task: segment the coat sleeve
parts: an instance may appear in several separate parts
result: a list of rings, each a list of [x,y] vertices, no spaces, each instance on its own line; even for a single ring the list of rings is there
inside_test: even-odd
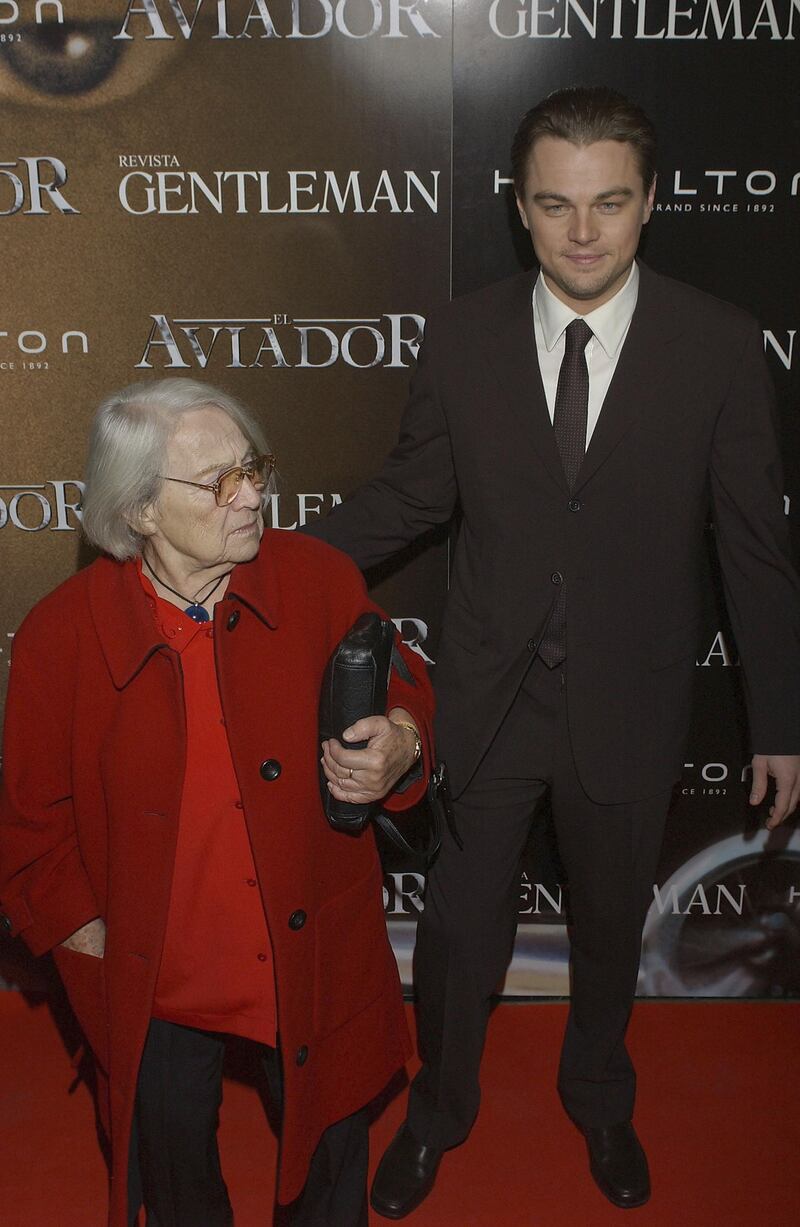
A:
[[[56,640],[32,614],[14,639],[4,734],[4,768],[0,804],[0,907],[5,917],[4,928],[14,935],[19,934],[36,956],[48,951],[100,913],[79,852],[74,818],[71,772],[72,706],[71,662],[74,658],[74,631],[64,626]]]
[[[395,790],[383,803],[385,808],[391,811],[403,810],[419,803],[424,796],[435,760],[433,733],[434,700],[433,693],[424,662],[420,655],[405,645],[395,631],[395,650],[400,659],[395,659],[391,673],[387,707],[387,711],[396,707],[405,708],[413,718],[420,733],[422,745],[421,770],[416,772],[412,769],[405,781],[401,780]]]
[[[358,489],[328,516],[305,526],[300,530],[325,541],[346,553],[363,569],[379,564],[435,525],[447,522],[453,514],[457,500],[457,488],[449,433],[438,390],[429,323],[412,380],[409,399],[402,419],[398,441],[375,478]]]
[[[710,472],[717,545],[729,615],[740,656],[753,752],[765,754],[800,754],[800,584],[790,558],[789,529],[783,506],[783,476],[774,419],[774,393],[764,357],[760,329],[752,320],[715,427]]]

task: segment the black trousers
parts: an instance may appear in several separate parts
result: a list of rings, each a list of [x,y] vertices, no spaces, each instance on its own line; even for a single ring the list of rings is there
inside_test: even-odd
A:
[[[153,1019],[150,1025],[139,1073],[130,1159],[129,1190],[129,1224],[134,1225],[141,1204],[145,1206],[147,1227],[232,1227],[233,1213],[221,1169],[217,1142],[225,1036]],[[327,1128],[314,1153],[306,1185],[300,1197],[286,1209],[283,1221],[294,1227],[367,1227],[368,1115],[366,1107]],[[259,1044],[271,1098],[280,1112],[282,1104],[282,1079],[279,1052]]]
[[[480,1099],[479,1071],[491,1001],[509,962],[515,937],[520,894],[520,862],[537,803],[549,787],[559,854],[568,878],[571,907],[571,1001],[559,1068],[559,1090],[566,1110],[579,1125],[610,1125],[632,1117],[636,1076],[624,1040],[636,986],[643,924],[650,901],[670,797],[668,792],[634,804],[596,805],[584,794],[575,769],[567,725],[568,685],[565,666],[550,670],[537,659],[474,780],[454,806],[463,852],[445,831],[441,852],[429,875],[415,954],[419,1047],[423,1064],[410,1089],[408,1122],[417,1139],[435,1147],[451,1147],[465,1140],[477,1113]]]

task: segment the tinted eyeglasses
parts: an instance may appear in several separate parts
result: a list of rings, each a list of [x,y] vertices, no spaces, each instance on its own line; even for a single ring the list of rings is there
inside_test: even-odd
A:
[[[213,483],[202,483],[169,477],[163,477],[163,479],[180,484],[184,484],[213,492],[218,506],[224,507],[232,503],[239,493],[243,481],[246,477],[256,491],[260,491],[264,489],[275,467],[276,458],[272,453],[254,458],[242,465],[234,466],[220,474]]]

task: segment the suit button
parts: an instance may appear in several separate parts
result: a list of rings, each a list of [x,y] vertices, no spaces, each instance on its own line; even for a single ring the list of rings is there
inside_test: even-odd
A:
[[[303,928],[306,922],[307,916],[306,912],[301,909],[298,909],[291,914],[289,918],[289,927],[294,931],[298,931]]]
[[[11,919],[7,916],[4,915],[0,917],[0,927],[4,931],[8,933],[12,932],[13,925]]]
[[[240,618],[240,610],[234,610],[229,616],[226,623],[227,630],[232,631],[238,623]]]
[[[266,759],[260,766],[260,774],[265,781],[274,781],[280,776],[282,768],[280,762],[274,759]]]
[[[568,507],[571,512],[577,512],[581,510],[581,504],[580,500],[574,499],[568,503]]]
[[[560,585],[563,581],[563,577],[560,572],[556,571],[551,574],[551,583],[555,585]]]
[[[535,652],[537,645],[537,640],[531,637],[527,642],[527,649],[531,652]]]
[[[308,1056],[308,1048],[306,1045],[302,1045],[297,1051],[295,1059],[297,1066],[302,1066],[306,1063]]]

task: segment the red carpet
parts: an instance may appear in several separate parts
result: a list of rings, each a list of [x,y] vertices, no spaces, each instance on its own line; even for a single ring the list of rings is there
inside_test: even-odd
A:
[[[562,1005],[527,1003],[501,1006],[493,1017],[484,1067],[484,1106],[468,1143],[445,1157],[435,1192],[407,1222],[414,1227],[595,1227],[632,1222],[641,1227],[782,1227],[798,1220],[800,1194],[800,1003],[642,1003],[636,1007],[630,1044],[641,1076],[637,1125],[650,1155],[654,1192],[649,1206],[626,1214],[606,1204],[587,1174],[583,1143],[562,1113],[554,1088],[558,1044],[565,1012]],[[30,1007],[17,993],[0,993],[0,1224],[4,1227],[103,1227],[105,1171],[95,1140],[91,1102],[83,1084],[68,1097],[73,1072],[47,1006]],[[224,1164],[239,1227],[269,1227],[275,1148],[255,1089],[239,1081],[227,1080],[221,1136]],[[402,1118],[403,1094],[391,1103],[372,1131],[373,1162]],[[374,1227],[388,1221],[372,1215]]]

